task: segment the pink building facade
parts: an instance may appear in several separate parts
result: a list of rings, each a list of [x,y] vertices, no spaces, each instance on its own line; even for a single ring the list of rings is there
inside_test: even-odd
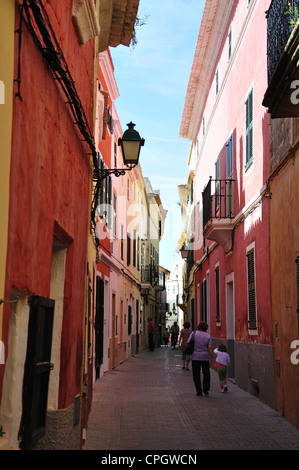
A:
[[[262,103],[267,84],[267,27],[265,12],[270,5],[270,0],[233,1],[212,0],[206,3],[201,24],[188,86],[179,136],[192,140],[192,149],[189,165],[190,196],[193,206],[191,230],[186,239],[190,249],[187,262],[189,278],[185,281],[189,286],[191,303],[188,310],[195,327],[199,321],[206,320],[215,346],[225,342],[232,360],[229,375],[239,386],[252,393],[271,406],[275,407],[275,396],[271,312],[269,256],[269,193],[267,185],[270,147],[269,134],[270,119]]]

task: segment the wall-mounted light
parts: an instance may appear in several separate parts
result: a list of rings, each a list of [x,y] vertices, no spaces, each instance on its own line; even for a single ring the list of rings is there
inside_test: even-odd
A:
[[[127,124],[128,128],[124,133],[122,138],[118,139],[118,145],[121,146],[123,156],[124,164],[132,168],[138,164],[141,147],[144,145],[145,140],[141,138],[138,132],[134,129],[135,125],[131,122]]]
[[[113,174],[118,177],[125,174],[126,171],[130,171],[137,165],[138,165],[141,147],[144,146],[145,140],[141,138],[139,133],[134,129],[135,125],[131,122],[127,124],[128,128],[124,133],[122,138],[119,138],[118,145],[121,146],[124,165],[125,165],[129,168],[115,169],[117,168],[111,169],[107,168],[105,169],[99,170],[100,178],[103,179],[107,177],[108,175]]]
[[[189,251],[187,245],[184,243],[183,247],[181,249],[181,254],[183,260],[184,258],[184,260],[188,258],[188,255]]]

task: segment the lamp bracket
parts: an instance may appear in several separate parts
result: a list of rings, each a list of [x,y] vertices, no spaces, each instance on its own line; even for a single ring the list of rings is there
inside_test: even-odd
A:
[[[112,174],[113,174],[117,177],[119,177],[125,175],[126,171],[130,171],[137,165],[133,164],[128,167],[128,168],[119,169],[113,168],[115,169],[108,169],[110,168],[99,170],[98,175],[99,175],[99,179],[104,179],[108,176]]]

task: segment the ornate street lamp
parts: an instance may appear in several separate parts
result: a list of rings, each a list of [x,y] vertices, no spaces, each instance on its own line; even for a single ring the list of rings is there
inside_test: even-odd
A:
[[[113,174],[118,177],[125,174],[126,171],[130,171],[137,165],[138,165],[141,147],[144,146],[145,140],[141,138],[139,133],[134,129],[135,125],[131,122],[127,124],[128,128],[124,133],[122,138],[119,138],[118,143],[122,150],[123,160],[124,164],[129,168],[115,169],[108,169],[110,168],[100,170],[100,175],[101,179],[105,179],[108,175]]]
[[[141,146],[145,145],[144,144],[145,140],[141,138],[138,132],[134,129],[135,125],[131,122],[127,124],[128,128],[124,133],[122,138],[119,139],[118,144],[121,147],[123,156],[124,164],[129,167],[132,168],[138,164]]]
[[[181,249],[181,253],[182,259],[186,260],[188,257],[189,250],[188,249],[187,245],[184,243],[183,247]]]
[[[96,231],[96,212],[99,199],[100,188],[103,184],[103,182],[109,175],[113,174],[118,177],[133,169],[139,162],[140,149],[144,144],[145,140],[141,138],[138,132],[134,129],[135,125],[131,122],[127,124],[128,128],[124,133],[122,138],[118,139],[118,144],[122,149],[123,161],[127,168],[118,169],[102,168],[98,166],[94,170],[93,180],[95,184],[93,194],[93,198],[91,210],[91,228],[94,234],[95,242],[96,246],[98,247],[100,243]]]

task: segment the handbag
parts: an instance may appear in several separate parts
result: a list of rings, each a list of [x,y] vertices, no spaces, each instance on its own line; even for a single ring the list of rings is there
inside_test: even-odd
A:
[[[194,349],[194,335],[195,337],[194,332],[188,343],[187,344],[186,350],[186,354],[191,355],[193,353]]]

